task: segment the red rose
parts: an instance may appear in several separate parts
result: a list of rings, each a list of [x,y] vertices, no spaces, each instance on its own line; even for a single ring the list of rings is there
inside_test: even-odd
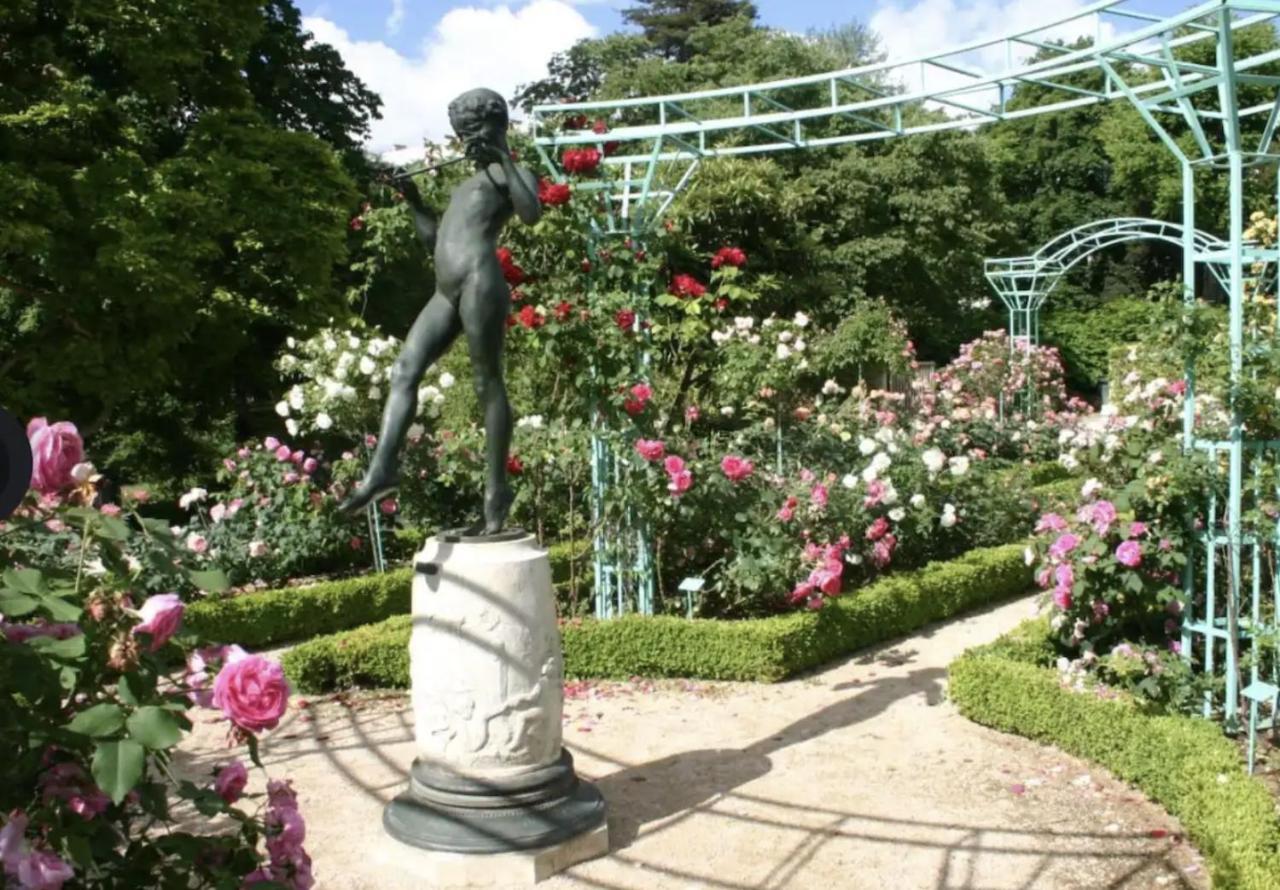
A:
[[[544,178],[539,180],[538,189],[538,196],[540,203],[546,206],[558,206],[568,203],[571,197],[571,189],[567,183],[556,183]]]
[[[576,174],[588,174],[594,172],[599,166],[602,155],[599,150],[592,148],[577,148],[575,149],[566,149],[563,153],[561,162],[563,168],[567,173]]]
[[[504,277],[510,286],[518,286],[528,278],[523,269],[514,262],[511,251],[506,247],[497,248],[496,254]]]
[[[727,298],[720,297],[715,301],[714,306],[717,312],[723,312],[728,306],[728,302]]]
[[[706,294],[706,287],[691,275],[681,273],[673,276],[669,288],[669,293],[678,297],[696,299]]]
[[[711,267],[715,269],[719,268],[723,265],[730,265],[736,267],[740,267],[746,264],[747,258],[745,253],[741,248],[735,247],[722,247],[714,256],[711,261]]]
[[[561,301],[554,309],[556,320],[562,322],[567,321],[572,312],[572,304],[567,301]]]
[[[564,126],[565,130],[581,130],[586,128],[587,124],[587,120],[586,115],[578,114],[569,116],[565,119]]]
[[[535,329],[545,324],[545,317],[536,311],[532,305],[526,304],[521,309],[516,317],[519,324],[530,329]]]
[[[632,333],[636,319],[636,313],[630,309],[621,309],[615,315],[615,322],[619,328],[625,333]]]
[[[507,457],[506,466],[507,472],[512,475],[518,475],[522,474],[524,467],[520,458],[516,454],[512,454]]]
[[[606,121],[602,119],[597,119],[592,126],[592,131],[597,134],[603,134],[608,132],[609,128]]]
[[[588,273],[592,270],[592,265],[589,259],[584,258],[581,262],[581,268],[584,273]]]

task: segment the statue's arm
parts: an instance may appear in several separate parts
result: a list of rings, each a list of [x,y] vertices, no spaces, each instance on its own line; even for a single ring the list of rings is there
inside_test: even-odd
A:
[[[434,249],[438,228],[438,219],[434,211],[426,206],[414,182],[410,179],[405,179],[402,184],[400,190],[410,208],[412,221],[415,229],[421,242],[429,252]]]
[[[502,158],[502,166],[509,194],[516,214],[524,223],[532,225],[541,218],[541,206],[537,193],[537,179],[527,168],[518,165],[505,153]]]

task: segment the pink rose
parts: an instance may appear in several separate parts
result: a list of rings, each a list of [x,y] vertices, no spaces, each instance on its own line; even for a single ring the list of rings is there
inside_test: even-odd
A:
[[[180,625],[185,607],[180,598],[174,593],[150,596],[138,611],[143,621],[133,628],[132,634],[148,633],[151,637],[150,651],[155,652],[172,637]]]
[[[666,458],[664,462],[664,469],[670,475],[674,475],[686,471],[686,466],[684,460],[678,456],[672,455]]]
[[[58,492],[72,484],[72,469],[83,460],[83,443],[74,424],[65,421],[50,425],[44,417],[32,418],[27,427],[27,435],[33,459],[31,489],[43,494],[50,494]]]
[[[700,409],[696,406],[690,406],[685,409],[684,415],[686,423],[691,424],[700,418]]]
[[[212,522],[217,523],[222,521],[227,514],[227,509],[226,505],[220,503],[214,505],[210,510],[210,518]]]
[[[665,454],[665,444],[659,440],[652,440],[640,439],[635,444],[635,451],[645,460],[650,462],[661,460]]]
[[[265,450],[273,452],[277,451],[281,444],[280,441],[273,436],[269,436],[264,439],[263,446]]]
[[[896,545],[897,540],[894,534],[887,534],[873,545],[872,561],[877,568],[885,568],[891,561]]]
[[[808,599],[815,591],[815,586],[811,580],[807,580],[797,585],[789,596],[789,601],[793,604],[797,604]]]
[[[842,576],[842,572],[833,571],[830,567],[824,566],[823,568],[815,569],[811,574],[808,580],[809,584],[822,591],[825,595],[834,596],[840,594]]]
[[[674,496],[678,496],[686,492],[691,488],[693,479],[691,471],[683,470],[679,472],[671,474],[669,480],[668,489]]]
[[[1052,595],[1053,601],[1057,607],[1063,611],[1067,611],[1071,608],[1073,601],[1070,590],[1063,588],[1056,588]]]
[[[889,523],[886,517],[880,516],[869,526],[865,534],[866,539],[873,542],[881,539],[890,529]]]
[[[398,508],[397,501],[393,498],[386,498],[379,505],[380,511],[385,515],[392,515],[396,513]]]
[[[815,506],[821,509],[826,507],[828,503],[828,489],[823,485],[816,485],[811,492],[811,503]]]
[[[652,389],[647,383],[639,383],[634,385],[630,389],[630,393],[633,399],[643,405],[651,399],[652,395]]]
[[[721,462],[721,469],[725,476],[735,483],[750,476],[754,470],[754,466],[751,461],[735,455],[726,455]]]
[[[285,485],[291,485],[295,484],[300,480],[300,476],[292,470],[285,473],[282,478],[282,483]]]
[[[1050,556],[1056,559],[1062,559],[1079,545],[1080,541],[1079,537],[1073,534],[1068,533],[1059,536],[1049,548],[1049,552]]]
[[[318,462],[313,458],[308,457],[303,461],[302,466],[303,472],[309,475],[314,474],[318,467]]]
[[[1062,517],[1055,513],[1048,513],[1041,517],[1035,528],[1035,532],[1039,533],[1047,531],[1061,531],[1065,530],[1067,526],[1065,521]]]
[[[19,810],[14,810],[9,816],[0,832],[0,863],[5,873],[12,874],[16,872],[17,864],[26,851],[26,842],[25,835],[28,825],[28,818],[25,813]]]
[[[1054,571],[1054,577],[1056,584],[1059,588],[1070,589],[1074,584],[1074,572],[1073,567],[1069,564],[1064,564],[1056,567]]]
[[[305,458],[305,453],[301,450],[294,450],[290,456],[290,459],[294,464],[299,465],[303,463]]]
[[[64,884],[75,876],[73,869],[57,855],[51,852],[42,850],[30,853],[19,860],[16,870],[18,880],[22,890],[61,890]]]
[[[1128,540],[1120,544],[1116,550],[1116,558],[1118,562],[1130,568],[1136,568],[1141,562],[1141,548],[1137,541]]]
[[[292,453],[288,446],[281,444],[274,451],[276,459],[281,462],[286,462],[290,461],[292,457]]]
[[[101,513],[104,515],[114,517],[120,515],[122,511],[119,505],[107,503],[109,504],[104,504],[99,508]]]
[[[248,778],[248,770],[240,760],[235,760],[218,768],[215,774],[214,791],[229,805],[234,804],[241,796],[247,784]]]
[[[1129,527],[1129,536],[1134,538],[1143,536],[1147,533],[1148,527],[1145,523],[1138,521],[1133,521]]]
[[[273,729],[278,723],[286,709],[289,691],[281,666],[259,655],[248,655],[241,651],[229,653],[225,662],[214,681],[213,704],[222,710],[225,716],[238,726],[252,732]]]

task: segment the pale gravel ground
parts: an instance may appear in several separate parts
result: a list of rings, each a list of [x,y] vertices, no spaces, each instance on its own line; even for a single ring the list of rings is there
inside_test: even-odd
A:
[[[1168,814],[1102,770],[1046,747],[971,724],[945,700],[946,665],[967,647],[993,639],[1029,615],[1033,600],[1023,599],[878,647],[804,678],[775,685],[668,682],[570,685],[564,733],[582,775],[598,783],[610,807],[611,853],[543,882],[545,890],[646,890],[650,888],[874,890],[1082,890],[1208,887],[1204,866]],[[291,710],[282,726],[263,741],[263,758],[271,773],[293,778],[308,825],[308,844],[321,890],[397,890],[410,887],[379,875],[369,851],[382,842],[381,808],[403,785],[412,754],[411,712],[403,695],[362,695]],[[219,725],[200,724],[184,747],[183,768],[195,777],[224,757]]]

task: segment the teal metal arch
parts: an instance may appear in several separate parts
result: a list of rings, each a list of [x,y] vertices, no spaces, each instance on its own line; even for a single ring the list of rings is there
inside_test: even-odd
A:
[[[1198,253],[1228,251],[1229,243],[1206,232],[1194,230],[1188,233],[1182,224],[1138,217],[1122,217],[1089,222],[1056,236],[1031,255],[1019,257],[989,258],[985,261],[985,277],[1008,310],[1011,348],[1017,345],[1039,345],[1039,312],[1061,280],[1074,266],[1100,251],[1121,243],[1149,240],[1161,241],[1184,248],[1189,236]],[[1220,268],[1214,264],[1211,269],[1225,287]]]
[[[801,77],[677,94],[534,107],[531,121],[536,148],[557,179],[564,180],[560,153],[566,148],[594,146],[604,154],[596,175],[575,178],[577,190],[600,194],[604,214],[595,231],[640,234],[656,223],[705,158],[818,148],[960,129],[1112,101],[1128,103],[1180,164],[1183,185],[1182,224],[1184,299],[1192,304],[1195,264],[1208,264],[1225,287],[1229,309],[1229,380],[1233,390],[1243,382],[1245,350],[1272,349],[1274,336],[1245,331],[1246,270],[1277,257],[1277,248],[1245,243],[1244,171],[1280,164],[1274,138],[1280,121],[1280,48],[1251,52],[1236,37],[1243,27],[1277,27],[1280,0],[1210,0],[1170,16],[1152,10],[1147,0],[1105,0],[1038,28],[928,56]],[[1279,528],[1245,530],[1245,506],[1275,496],[1258,482],[1280,463],[1280,444],[1248,439],[1242,409],[1233,399],[1229,429],[1224,438],[1206,439],[1197,434],[1195,364],[1187,364],[1182,443],[1225,463],[1226,498],[1209,498],[1185,582],[1187,602],[1180,645],[1187,658],[1195,654],[1210,674],[1224,666],[1225,694],[1219,702],[1206,695],[1205,713],[1217,711],[1229,726],[1237,726],[1246,700],[1251,741],[1264,703],[1276,712],[1280,682],[1274,673],[1263,678],[1257,638],[1277,630],[1261,618],[1264,597],[1280,613]],[[1229,229],[1217,243],[1196,240],[1197,170],[1218,170],[1213,184],[1226,187]],[[1009,101],[1023,84],[1040,87],[1039,95],[1014,108]],[[1212,50],[1212,61],[1190,60],[1185,50],[1199,43]],[[1052,41],[1092,33],[1092,44],[1074,49]],[[606,134],[568,122],[579,117],[601,121],[610,128]],[[1037,51],[1046,57],[1032,65],[1019,59]],[[607,497],[606,473],[596,495]]]

